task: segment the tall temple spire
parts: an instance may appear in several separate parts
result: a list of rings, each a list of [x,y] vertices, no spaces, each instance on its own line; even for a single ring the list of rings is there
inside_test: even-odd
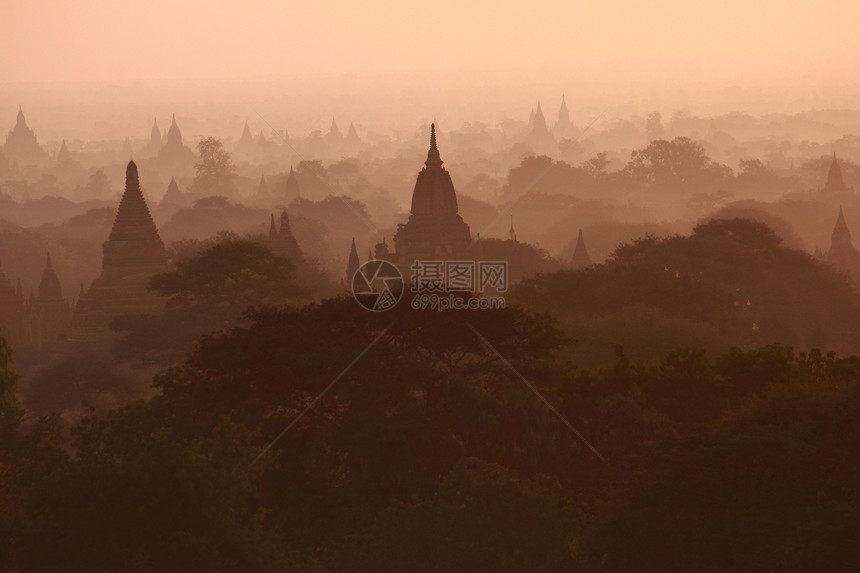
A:
[[[446,260],[454,256],[461,256],[471,243],[471,234],[468,226],[458,213],[458,205],[455,188],[450,173],[443,167],[437,141],[435,121],[431,126],[430,143],[424,167],[419,172],[414,186],[409,219],[405,224],[400,224],[393,238],[397,263],[402,269],[408,269],[416,259],[439,259]]]
[[[172,121],[169,129],[167,135],[167,143],[174,145],[182,145],[182,137],[181,132],[176,121],[175,112],[172,116]]]
[[[274,214],[271,214],[270,226],[269,231],[269,236],[270,238],[274,238],[278,233],[275,221]]]
[[[533,131],[536,133],[544,133],[548,131],[546,122],[541,106],[540,102],[538,102],[535,114]]]
[[[449,173],[442,166],[442,162],[437,145],[435,130],[435,124],[431,124],[431,138],[425,167],[419,172],[412,198],[411,214],[422,216],[457,215],[458,207],[455,190]]]
[[[114,224],[108,240],[104,245],[104,254],[103,267],[106,271],[113,267],[125,267],[131,265],[151,265],[157,267],[166,266],[166,252],[141,190],[139,180],[137,167],[134,161],[130,161],[127,166],[125,191],[119,204]]]
[[[289,175],[288,173],[286,180],[285,187],[286,197],[288,201],[290,201],[300,196],[300,188],[298,180],[293,168],[291,164]]]
[[[71,155],[67,147],[65,138],[63,139],[59,150],[57,154],[57,159],[58,163],[62,163],[71,160]]]
[[[831,164],[829,168],[826,184],[823,191],[830,192],[843,192],[848,191],[844,181],[841,169],[838,163],[835,152],[834,151]]]
[[[346,280],[347,286],[351,288],[353,278],[360,265],[360,261],[358,256],[354,237],[353,236],[350,252],[348,256],[348,262],[346,270]]]
[[[437,144],[435,127],[435,123],[431,123],[431,135],[430,146],[428,152],[427,159],[424,164],[429,167],[434,166],[441,166],[443,162],[441,159]]]
[[[62,291],[60,282],[53,268],[51,258],[50,251],[47,255],[46,265],[39,285],[39,299],[48,296],[62,298]]]
[[[38,165],[46,164],[50,159],[49,155],[38,143],[34,129],[28,128],[23,112],[22,107],[19,105],[15,126],[9,131],[4,148],[4,153],[9,161],[15,161],[21,164]]]
[[[589,267],[593,264],[586,247],[583,236],[582,229],[579,229],[577,241],[572,259],[572,264],[575,270]]]
[[[831,252],[834,248],[838,249],[852,246],[852,240],[851,235],[844,217],[842,206],[840,205],[837,221],[832,232],[832,239]]]
[[[162,142],[162,136],[157,124],[157,118],[154,118],[153,126],[151,131],[150,142],[151,146],[160,146]]]
[[[274,215],[272,215],[270,226],[270,234],[271,248],[272,252],[279,256],[289,259],[295,264],[304,262],[304,257],[300,247],[290,227],[288,215],[284,209],[280,216],[280,225],[278,229],[275,229],[275,222]]]

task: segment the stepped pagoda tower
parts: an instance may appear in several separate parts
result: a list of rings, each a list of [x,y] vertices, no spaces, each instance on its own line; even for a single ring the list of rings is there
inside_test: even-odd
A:
[[[456,194],[450,174],[443,166],[436,140],[435,124],[431,124],[431,139],[425,166],[418,174],[413,192],[410,215],[407,223],[398,225],[394,238],[396,264],[401,267],[401,271],[410,268],[414,260],[446,260],[464,256],[471,243],[471,236],[469,227],[458,213],[458,206]]]
[[[82,326],[105,326],[111,317],[122,315],[149,313],[157,309],[160,304],[156,296],[146,290],[147,281],[153,275],[167,270],[167,256],[165,247],[159,235],[140,187],[137,167],[134,161],[129,161],[126,173],[126,187],[118,208],[114,224],[108,239],[103,245],[103,262],[101,275],[94,281],[89,289],[77,304],[76,323]]]
[[[589,267],[593,264],[586,247],[583,236],[582,229],[579,229],[577,241],[572,259],[572,265],[574,269],[580,269]]]
[[[34,131],[28,127],[21,106],[19,108],[15,126],[8,133],[4,149],[5,156],[10,163],[15,162],[22,165],[46,165],[49,161],[48,153],[39,145]]]

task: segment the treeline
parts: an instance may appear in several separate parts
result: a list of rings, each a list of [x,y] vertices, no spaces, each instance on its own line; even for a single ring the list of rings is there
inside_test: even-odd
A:
[[[774,345],[748,350],[735,348],[711,359],[703,349],[680,348],[651,365],[631,360],[619,346],[613,364],[593,371],[580,370],[559,356],[571,340],[549,316],[513,307],[497,311],[418,312],[406,304],[382,315],[366,313],[346,297],[298,308],[262,308],[247,315],[247,324],[202,339],[185,362],[155,377],[158,396],[98,415],[94,412],[69,429],[54,415],[32,420],[17,406],[8,345],[1,348],[0,534],[15,537],[21,571],[285,571],[636,571],[849,569],[857,561],[860,502],[858,451],[860,444],[860,359]],[[339,381],[256,463],[251,463],[335,378]],[[531,382],[567,422],[555,417],[519,377]]]

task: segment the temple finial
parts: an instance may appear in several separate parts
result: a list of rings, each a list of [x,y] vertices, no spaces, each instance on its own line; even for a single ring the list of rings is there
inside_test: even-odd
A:
[[[435,127],[435,123],[431,123],[431,139],[427,159],[425,163],[428,167],[432,165],[441,166],[443,162],[442,162],[437,145]]]

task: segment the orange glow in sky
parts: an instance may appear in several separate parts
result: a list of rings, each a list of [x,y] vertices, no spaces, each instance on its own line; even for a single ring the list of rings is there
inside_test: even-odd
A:
[[[596,79],[626,76],[656,80],[688,76],[730,82],[765,76],[832,78],[860,68],[860,43],[857,39],[860,3],[852,0],[803,2],[732,0],[702,2],[659,0],[648,2],[504,2],[435,0],[427,2],[371,1],[362,2],[242,0],[200,1],[153,0],[132,3],[101,0],[65,2],[32,0],[4,3],[0,11],[0,82],[92,81],[97,82],[290,77],[300,75],[451,72],[475,70],[494,71],[525,69],[574,74]]]

